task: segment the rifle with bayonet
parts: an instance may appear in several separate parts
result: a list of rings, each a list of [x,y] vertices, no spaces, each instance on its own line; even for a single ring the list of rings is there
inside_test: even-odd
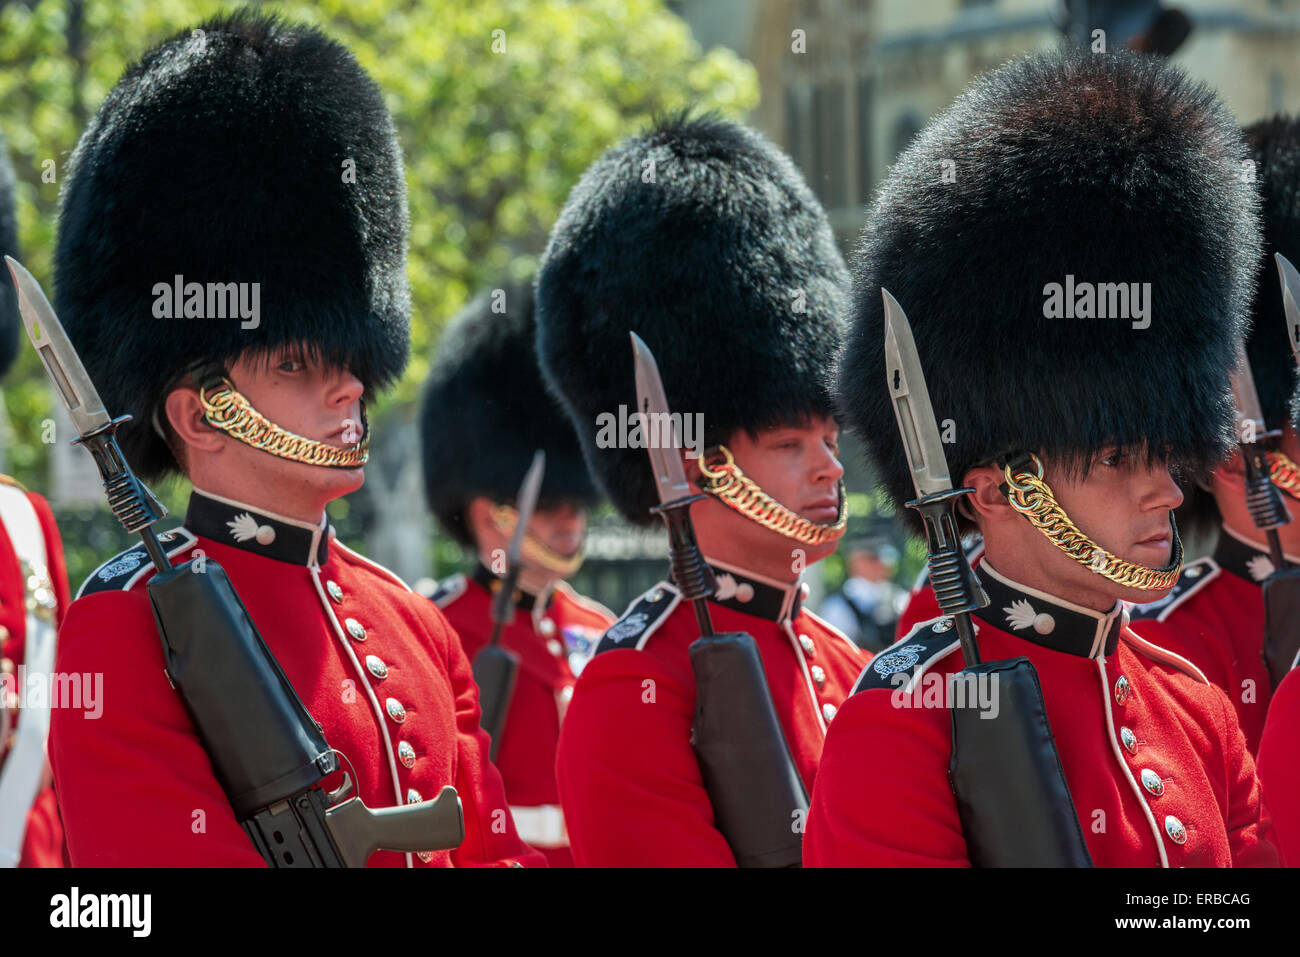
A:
[[[92,454],[114,515],[128,532],[139,535],[156,571],[146,587],[161,641],[167,676],[183,702],[237,818],[270,867],[362,867],[375,850],[410,852],[456,848],[464,838],[463,812],[455,788],[445,785],[434,800],[414,805],[370,810],[358,796],[347,797],[354,785],[347,771],[339,788],[326,793],[321,783],[340,768],[340,753],[332,749],[266,645],[222,567],[210,558],[172,566],[152,528],[167,512],[149,489],[132,473],[121,452],[114,433],[130,416],[111,418],[38,283],[15,259],[5,257],[15,284],[25,329],[80,436],[74,441]]]
[[[520,487],[516,500],[516,522],[507,551],[507,570],[492,601],[491,610],[493,629],[490,640],[476,655],[472,664],[472,673],[480,693],[481,725],[490,737],[490,760],[496,762],[502,738],[507,715],[515,688],[520,661],[516,653],[501,646],[500,640],[505,626],[513,619],[517,599],[516,590],[521,569],[521,556],[523,541],[535,507],[544,475],[545,452],[538,448]]]
[[[961,546],[955,511],[957,503],[974,489],[954,488],[910,326],[902,308],[888,291],[882,289],[885,318],[885,355],[888,386],[917,497],[905,504],[921,515],[927,539],[931,583],[942,612],[953,619],[966,667],[951,680],[988,682],[997,696],[997,709],[951,706],[952,752],[949,773],[971,862],[976,867],[1088,867],[1092,864],[1051,731],[1036,670],[1026,657],[981,663],[970,613],[990,603]]]
[[[691,603],[702,636],[688,648],[697,689],[692,741],[717,825],[741,867],[799,867],[802,861],[801,830],[794,825],[806,817],[809,800],[780,725],[755,640],[745,632],[714,633],[707,600],[716,591],[716,582],[696,543],[688,507],[707,496],[702,491],[692,494],[679,453],[682,447],[674,424],[670,424],[672,439],[667,449],[650,442],[649,453],[661,504],[652,510],[663,518],[669,531],[671,576],[685,600]],[[633,346],[638,407],[644,434],[650,434],[648,418],[673,423],[654,355],[636,333],[630,333]]]
[[[1278,506],[1285,518],[1268,529],[1274,571],[1262,584],[1265,613],[1265,628],[1262,655],[1273,690],[1296,664],[1300,653],[1300,568],[1286,566],[1276,528],[1291,518],[1268,476],[1270,472],[1265,448],[1263,474],[1274,496],[1278,496]],[[1295,358],[1300,362],[1300,274],[1282,254],[1275,253],[1275,261],[1278,268],[1288,336]],[[1248,458],[1247,499],[1251,502],[1250,481],[1250,462]],[[1262,517],[1269,521],[1275,517],[1272,512],[1261,509]],[[1267,433],[1270,448],[1279,433]],[[1252,507],[1251,514],[1257,525],[1256,510]]]

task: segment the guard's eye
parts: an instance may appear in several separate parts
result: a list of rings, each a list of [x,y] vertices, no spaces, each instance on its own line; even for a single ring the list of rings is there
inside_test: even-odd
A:
[[[289,357],[282,360],[277,367],[279,371],[287,373],[293,373],[302,371],[306,368],[306,364],[301,358],[295,357]]]
[[[1100,460],[1101,464],[1111,467],[1117,467],[1128,457],[1122,452],[1117,451],[1110,454]]]

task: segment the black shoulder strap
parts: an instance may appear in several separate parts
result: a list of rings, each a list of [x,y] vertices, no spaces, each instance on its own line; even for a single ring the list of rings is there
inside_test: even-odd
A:
[[[915,680],[931,663],[951,652],[959,643],[951,617],[942,617],[917,625],[908,636],[876,655],[860,675],[852,692],[882,688],[897,689],[901,681],[895,675],[906,672],[910,673],[910,680]]]
[[[617,621],[607,629],[593,653],[593,657],[605,651],[623,648],[640,649],[664,620],[681,599],[680,593],[671,583],[661,582],[637,598]]]
[[[83,583],[77,593],[76,599],[99,592],[129,589],[144,574],[152,570],[152,565],[142,542],[114,556],[99,566]],[[183,527],[179,527],[159,536],[159,542],[169,558],[191,547],[198,537]]]
[[[440,608],[445,608],[466,592],[468,585],[467,577],[461,573],[449,577],[440,582],[432,593],[427,596]]]
[[[1156,601],[1130,606],[1129,611],[1130,622],[1142,620],[1162,620],[1179,604],[1192,596],[1216,577],[1219,570],[1217,563],[1211,558],[1204,557],[1183,567],[1178,579],[1168,595]]]

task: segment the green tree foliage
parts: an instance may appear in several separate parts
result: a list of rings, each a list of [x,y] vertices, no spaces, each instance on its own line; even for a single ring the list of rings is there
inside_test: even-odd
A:
[[[659,0],[414,0],[398,3],[379,0],[261,3],[261,8],[316,25],[349,46],[385,92],[405,149],[412,229],[408,267],[413,293],[413,360],[400,384],[373,413],[380,428],[386,416],[410,417],[440,327],[480,286],[529,274],[569,190],[585,167],[608,146],[643,126],[652,115],[693,105],[740,119],[757,104],[758,88],[755,70],[725,48],[702,52],[685,24]],[[126,66],[163,38],[196,25],[230,5],[196,0],[0,0],[0,130],[6,136],[19,185],[19,219],[24,262],[49,290],[59,190],[79,133]],[[48,451],[41,434],[51,401],[36,357],[25,349],[3,388],[11,425],[6,440],[7,469],[32,489],[48,488]],[[73,586],[104,556],[104,518],[61,512]],[[184,501],[185,488],[178,484],[161,491],[173,506]]]

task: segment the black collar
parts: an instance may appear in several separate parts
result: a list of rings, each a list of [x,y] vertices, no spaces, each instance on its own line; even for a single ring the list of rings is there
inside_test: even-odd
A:
[[[328,560],[329,546],[332,531],[324,514],[319,525],[312,525],[219,497],[195,488],[189,501],[185,525],[193,533],[228,545],[277,560],[304,566],[322,565]]]
[[[736,611],[777,622],[790,620],[800,614],[805,588],[800,580],[784,583],[758,576],[754,573],[713,559],[706,559],[712,569],[718,588],[710,601]]]
[[[1246,581],[1259,585],[1275,570],[1268,549],[1248,542],[1223,525],[1220,532],[1212,558],[1220,567]],[[1294,565],[1300,565],[1300,559],[1286,554],[1287,561]]]
[[[1015,582],[998,573],[985,558],[978,567],[978,576],[990,600],[989,605],[972,613],[991,626],[1052,650],[1087,657],[1109,656],[1116,648],[1120,632],[1128,620],[1124,603],[1118,600],[1110,611],[1103,613],[1084,608]]]
[[[489,591],[494,596],[501,590],[503,579],[495,575],[485,566],[481,562],[476,565],[472,576],[473,580]],[[538,603],[538,596],[517,587],[516,592],[516,608],[531,613]],[[547,587],[542,605],[543,610],[549,606],[554,594],[554,589]]]

